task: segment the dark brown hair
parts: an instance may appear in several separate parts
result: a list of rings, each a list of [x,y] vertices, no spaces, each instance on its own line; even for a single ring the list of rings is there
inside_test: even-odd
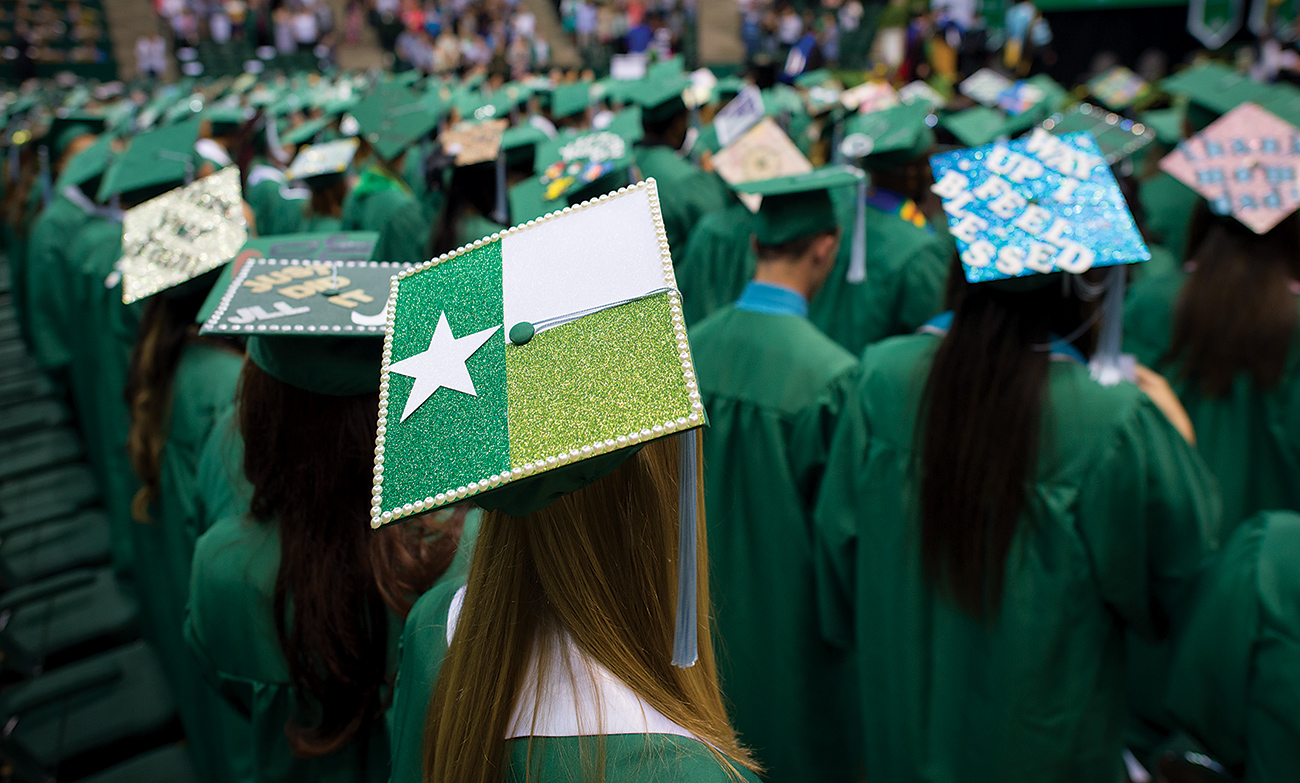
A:
[[[1179,376],[1196,384],[1207,396],[1227,395],[1238,372],[1247,372],[1258,389],[1268,389],[1280,382],[1300,316],[1292,286],[1300,277],[1300,217],[1293,213],[1264,235],[1258,235],[1231,217],[1214,215],[1203,201],[1194,214],[1188,234],[1189,259],[1196,265],[1184,285],[1176,307],[1171,343],[1163,361],[1179,362]]]
[[[257,519],[278,525],[281,552],[274,597],[276,627],[294,687],[297,713],[284,729],[294,754],[304,758],[332,754],[382,716],[388,671],[388,610],[404,618],[413,603],[449,566],[458,545],[463,512],[441,526],[424,517],[373,532],[368,524],[378,395],[328,396],[291,387],[246,360],[238,398],[238,421],[245,443],[244,471],[254,489],[250,509]]]
[[[827,236],[835,236],[840,230],[836,228],[773,245],[755,244],[757,260],[760,263],[776,262],[802,258],[817,240]]]
[[[323,181],[319,184],[315,184],[309,179],[310,199],[304,210],[308,216],[317,216],[338,218],[342,216],[342,207],[348,191],[347,180],[342,175],[335,177],[325,177],[317,178]]]
[[[1026,505],[1026,484],[1034,479],[1050,357],[1047,346],[1055,337],[1079,332],[1096,305],[1083,302],[1054,282],[1030,292],[1012,292],[986,284],[967,285],[959,264],[954,264],[948,293],[954,321],[937,349],[923,392],[920,421],[916,431],[920,493],[919,503],[922,562],[927,578],[960,607],[979,618],[996,613],[1002,595],[1005,560]],[[1086,354],[1092,351],[1094,338],[1087,328],[1073,344]]]

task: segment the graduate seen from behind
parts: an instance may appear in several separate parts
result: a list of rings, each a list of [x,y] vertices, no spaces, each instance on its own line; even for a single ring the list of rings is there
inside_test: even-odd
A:
[[[756,219],[756,273],[738,300],[692,327],[691,335],[710,423],[704,439],[705,481],[714,594],[720,639],[719,670],[724,693],[733,707],[736,726],[766,768],[768,781],[853,780],[859,764],[856,701],[848,655],[822,641],[816,615],[812,527],[812,509],[824,464],[827,440],[857,366],[857,359],[808,321],[808,303],[835,268],[841,233],[829,189],[855,185],[863,174],[847,167],[827,167],[804,174],[746,183],[737,189],[763,197]]]
[[[260,335],[250,337],[236,397],[236,419],[244,447],[243,470],[253,490],[249,512],[219,520],[197,541],[185,633],[192,652],[223,696],[251,719],[254,779],[258,781],[385,781],[389,776],[387,713],[396,661],[398,629],[414,600],[446,573],[456,553],[463,515],[444,518],[425,517],[409,525],[372,534],[367,523],[382,340],[360,329],[337,337],[324,319],[304,336]],[[296,301],[327,312],[327,292]]]
[[[865,351],[859,380],[835,429],[816,513],[820,618],[827,637],[854,649],[867,778],[892,781],[1097,781],[1118,779],[1127,720],[1124,642],[1128,630],[1155,641],[1177,633],[1188,613],[1192,588],[1213,547],[1220,512],[1213,480],[1190,444],[1191,430],[1169,386],[1148,370],[1126,371],[1118,352],[1124,266],[1148,255],[1090,136],[1073,134],[1012,142],[934,157],[937,179],[962,257],[950,283],[949,310],[915,335],[888,339]]]
[[[704,520],[699,508],[697,436],[704,417],[677,294],[651,185],[643,183],[428,264],[397,282],[388,374],[374,523],[380,525],[466,498],[486,509],[465,588],[432,591],[420,600],[406,624],[394,711],[393,781],[454,783],[507,781],[753,781],[756,764],[738,743],[718,689],[710,633]],[[625,262],[610,268],[613,253]]]

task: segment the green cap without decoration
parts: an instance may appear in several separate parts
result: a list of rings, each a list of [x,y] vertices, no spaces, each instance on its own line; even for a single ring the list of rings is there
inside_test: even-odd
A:
[[[691,84],[689,78],[679,75],[662,79],[654,80],[648,77],[640,81],[630,93],[633,102],[641,108],[643,122],[661,122],[687,110],[683,94]]]
[[[1217,62],[1210,62],[1185,69],[1163,80],[1160,85],[1165,91],[1173,95],[1187,97],[1186,119],[1194,129],[1199,131],[1219,117],[1244,102],[1266,103],[1269,96],[1269,86],[1254,81],[1230,67]]]
[[[199,120],[193,119],[186,122],[157,129],[136,136],[126,151],[115,158],[102,179],[97,199],[105,203],[110,197],[182,182],[192,178],[196,168],[194,145],[198,138]]]
[[[1001,137],[1008,135],[1007,130],[1008,117],[1000,111],[984,106],[977,105],[959,112],[947,115],[940,119],[940,124],[963,144],[969,147],[977,147],[986,145]]]
[[[57,181],[56,188],[60,189],[69,185],[81,185],[104,173],[111,159],[113,138],[105,136],[100,138],[97,142],[76,155],[66,164]]]
[[[854,169],[843,166],[826,166],[807,173],[756,181],[740,183],[734,186],[738,192],[763,196],[755,222],[756,238],[759,244],[772,246],[808,237],[837,228],[839,224],[830,194],[833,189],[857,185],[864,181],[864,174]]]
[[[926,157],[935,144],[935,136],[928,122],[930,115],[929,107],[922,103],[903,104],[866,114],[855,114],[845,123],[841,151],[847,158],[859,160],[867,170],[882,170],[898,167]]]
[[[551,116],[560,119],[575,115],[588,109],[592,103],[591,90],[591,83],[587,81],[581,81],[574,83],[557,86],[551,93]]]
[[[504,131],[501,142],[501,149],[505,151],[506,163],[510,166],[522,166],[535,159],[538,146],[550,139],[545,132],[533,125],[527,123],[511,127]]]

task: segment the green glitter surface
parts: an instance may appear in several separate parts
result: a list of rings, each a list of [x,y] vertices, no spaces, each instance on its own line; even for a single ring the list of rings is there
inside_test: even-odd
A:
[[[517,466],[689,415],[690,405],[671,322],[667,293],[611,308],[536,334],[525,346],[504,345],[508,388],[511,466]]]
[[[443,388],[438,390],[403,422],[398,421],[415,380],[391,372],[382,505],[387,510],[464,486],[509,468],[509,441],[507,415],[505,343],[501,333],[493,335],[466,363],[478,396]],[[453,333],[458,337],[503,324],[502,265],[500,243],[495,241],[400,281],[392,346],[393,363],[427,350],[441,313],[445,311]]]

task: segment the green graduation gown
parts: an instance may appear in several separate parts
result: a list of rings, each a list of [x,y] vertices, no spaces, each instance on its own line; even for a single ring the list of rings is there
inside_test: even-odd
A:
[[[341,227],[346,231],[362,230],[379,232],[379,236],[372,255],[374,260],[396,263],[415,264],[427,260],[426,252],[430,231],[428,218],[408,186],[394,175],[373,164],[365,170],[357,184],[344,201]]]
[[[857,699],[849,656],[822,641],[815,612],[812,509],[832,427],[857,366],[856,359],[801,316],[752,312],[728,305],[691,329],[691,342],[709,423],[704,435],[705,492],[710,562],[710,592],[717,622],[719,678],[740,738],[764,766],[767,781],[852,781],[858,769]]]
[[[458,588],[446,580],[420,598],[409,616],[403,632],[400,665],[393,706],[393,758],[391,783],[422,783],[423,735],[428,704],[448,646],[447,635],[448,616]],[[609,783],[657,783],[664,780],[680,783],[731,783],[732,779],[706,744],[690,738],[668,734],[626,734],[604,736],[604,772],[600,779]],[[503,783],[567,783],[582,779],[583,752],[591,740],[572,736],[545,736],[506,740]],[[741,767],[734,767],[743,782],[757,783],[757,778]]]
[[[1195,428],[1197,448],[1217,478],[1223,499],[1225,528],[1220,538],[1226,538],[1232,527],[1263,509],[1300,509],[1300,328],[1291,336],[1290,351],[1280,384],[1266,391],[1259,390],[1246,372],[1240,373],[1226,397],[1210,397],[1188,380],[1180,379],[1178,363],[1161,362],[1171,343],[1175,309],[1184,280],[1182,275],[1147,279],[1135,285],[1126,305],[1124,329],[1125,349],[1135,354],[1140,362],[1164,374],[1178,395]]]
[[[959,781],[1112,781],[1118,779],[1127,713],[1124,674],[1125,630],[1156,639],[1181,626],[1196,579],[1205,567],[1219,521],[1212,479],[1196,454],[1154,405],[1134,385],[1099,386],[1080,363],[1054,360],[1049,371],[1035,477],[1027,486],[1027,511],[1006,557],[1004,594],[996,618],[981,622],[938,594],[923,572],[915,516],[914,431],[922,388],[940,338],[926,333],[883,341],[865,352],[860,377],[835,430],[816,512],[819,604],[823,629],[830,639],[855,647],[868,780],[940,783]]]
[[[113,563],[119,574],[132,574],[134,561],[133,546],[133,521],[130,506],[139,485],[126,453],[130,416],[123,396],[128,374],[131,350],[136,339],[142,303],[123,305],[119,275],[113,269],[121,254],[122,223],[95,217],[86,223],[72,244],[71,256],[78,265],[69,292],[71,350],[69,380],[89,459],[98,479],[110,520]]]
[[[193,497],[195,528],[199,536],[219,520],[231,516],[239,516],[248,512],[253,491],[243,472],[243,443],[234,409],[230,408],[218,416],[201,450],[197,466],[195,493]]]
[[[302,199],[286,197],[287,183],[284,173],[278,169],[263,163],[257,163],[250,171],[245,189],[245,200],[255,217],[257,236],[268,236],[296,232],[304,203]]]
[[[1224,549],[1222,557],[1199,589],[1195,611],[1178,645],[1167,698],[1168,707],[1184,728],[1247,783],[1265,783],[1294,780],[1300,765],[1300,514],[1290,512],[1264,512],[1241,524]]]
[[[456,240],[458,247],[467,245],[490,236],[495,233],[502,231],[506,228],[484,216],[472,214],[462,218],[456,227]]]
[[[1168,249],[1173,255],[1176,263],[1180,264],[1186,260],[1186,237],[1191,216],[1201,198],[1197,193],[1169,174],[1162,171],[1140,183],[1139,196],[1146,214],[1146,228],[1151,232],[1153,240]]]
[[[634,149],[635,160],[642,179],[653,177],[656,181],[662,217],[670,249],[673,253],[685,248],[691,230],[704,216],[724,210],[731,202],[731,197],[721,179],[715,174],[700,170],[666,146],[637,145]]]
[[[64,195],[58,194],[36,220],[31,229],[27,246],[26,284],[25,293],[15,286],[14,301],[23,300],[22,313],[30,339],[33,357],[41,367],[49,371],[64,371],[70,360],[72,335],[68,332],[73,319],[69,308],[72,303],[68,293],[76,261],[70,254],[70,241],[92,217],[89,213]]]
[[[913,332],[940,311],[953,249],[945,234],[917,226],[868,203],[865,208],[866,279],[859,283],[847,282],[856,212],[854,188],[841,188],[831,192],[842,231],[841,243],[835,266],[822,289],[810,302],[809,320],[847,350],[857,356],[866,345],[889,336]],[[722,306],[736,300],[753,275],[756,259],[750,243],[753,218],[740,214],[742,205],[701,221],[688,243],[678,278],[683,291],[684,315],[690,325]]]
[[[219,417],[232,407],[242,356],[222,347],[195,340],[185,347],[173,383],[173,396],[167,440],[160,455],[160,496],[151,510],[151,522],[134,524],[134,545],[139,564],[136,576],[150,639],[157,648],[174,693],[196,766],[206,780],[218,783],[248,776],[251,758],[228,758],[227,753],[248,747],[246,735],[241,742],[222,744],[223,717],[238,727],[239,717],[220,714],[230,709],[208,685],[189,652],[182,633],[194,546],[200,532],[196,527],[197,468],[201,450]]]

